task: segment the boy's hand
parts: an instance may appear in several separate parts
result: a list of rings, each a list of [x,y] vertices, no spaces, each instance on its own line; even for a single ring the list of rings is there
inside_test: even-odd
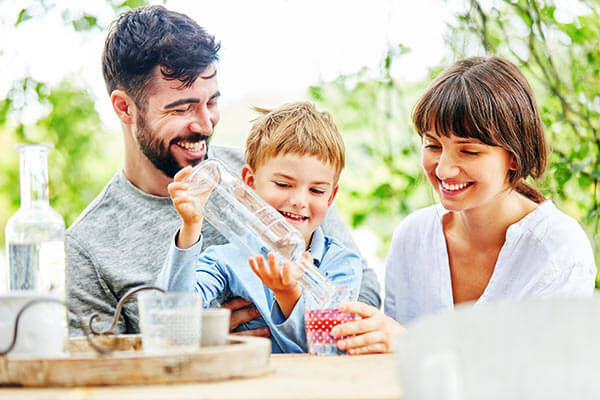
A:
[[[188,166],[179,171],[175,176],[173,182],[168,185],[168,191],[175,208],[182,218],[184,223],[193,224],[198,223],[202,221],[203,215],[193,206],[191,197],[188,194],[189,185],[183,181],[190,175],[192,168]]]
[[[296,266],[289,261],[285,261],[281,270],[277,265],[275,256],[272,252],[267,255],[268,262],[268,266],[262,254],[255,257],[250,257],[248,261],[252,269],[266,286],[273,291],[276,299],[283,313],[287,318],[291,313],[302,293],[297,281],[302,273]]]
[[[182,227],[177,239],[177,246],[184,249],[192,246],[198,241],[201,232],[203,217],[203,213],[196,207],[204,208],[212,190],[209,188],[203,191],[196,191],[193,193],[189,193],[189,185],[183,181],[189,176],[192,171],[192,166],[187,166],[181,170],[176,174],[172,183],[168,185],[168,191],[175,208],[182,218]]]

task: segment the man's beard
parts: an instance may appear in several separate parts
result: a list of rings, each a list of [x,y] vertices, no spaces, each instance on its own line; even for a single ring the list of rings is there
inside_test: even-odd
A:
[[[137,118],[137,128],[136,137],[140,148],[143,153],[152,163],[157,169],[161,171],[169,178],[173,178],[178,171],[184,167],[179,164],[169,149],[171,144],[175,143],[184,139],[188,141],[193,142],[204,140],[206,143],[206,155],[208,152],[208,147],[209,141],[212,136],[207,136],[199,134],[195,134],[185,137],[176,138],[169,143],[166,148],[155,133],[147,125],[141,112]],[[194,165],[204,160],[196,160]],[[207,159],[205,154],[204,159]]]

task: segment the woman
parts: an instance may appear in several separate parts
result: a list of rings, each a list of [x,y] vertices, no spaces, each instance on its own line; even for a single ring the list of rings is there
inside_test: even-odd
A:
[[[562,212],[524,180],[529,177],[539,178],[545,170],[548,153],[542,122],[530,87],[522,73],[514,64],[502,59],[477,57],[459,61],[441,74],[418,101],[413,114],[413,122],[422,140],[422,165],[429,182],[442,203],[415,212],[405,218],[395,232],[387,258],[385,314],[372,307],[356,302],[343,304],[339,311],[356,313],[362,316],[362,320],[338,326],[331,331],[334,336],[357,335],[338,342],[338,347],[354,354],[391,351],[396,337],[412,319],[453,308],[455,304],[467,302],[485,303],[507,299],[521,299],[560,295],[567,296],[588,296],[593,293],[596,274],[593,252],[585,233],[576,221]]]

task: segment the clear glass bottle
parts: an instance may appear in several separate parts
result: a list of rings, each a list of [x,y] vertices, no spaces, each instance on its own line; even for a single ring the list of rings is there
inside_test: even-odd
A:
[[[284,217],[266,202],[229,170],[219,160],[206,160],[194,168],[193,172],[185,179],[190,185],[188,192],[194,204],[204,204],[203,211],[205,219],[230,241],[245,251],[250,256],[273,252],[279,260],[290,260],[296,263],[304,273],[299,280],[300,285],[324,306],[344,291],[345,287],[339,287],[335,285],[311,263],[305,261],[302,256],[305,250],[305,241],[298,231],[285,221]]]
[[[53,292],[64,298],[65,294],[65,249],[64,242],[65,226],[63,218],[49,206],[47,154],[52,146],[41,144],[31,144],[16,146],[20,154],[20,207],[8,221],[5,232],[7,257],[9,291],[25,290],[39,292]]]

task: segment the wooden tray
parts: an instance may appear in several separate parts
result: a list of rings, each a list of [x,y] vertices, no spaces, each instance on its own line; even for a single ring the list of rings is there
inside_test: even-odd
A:
[[[69,339],[69,357],[48,359],[35,359],[24,356],[14,355],[0,356],[0,386],[71,386],[116,385],[154,383],[203,382],[265,375],[270,369],[269,364],[271,349],[270,340],[262,338],[229,335],[226,346],[220,346],[200,348],[197,352],[184,354],[152,356],[143,355],[140,335],[120,335],[115,337],[102,337],[94,339],[100,344],[108,345],[111,340],[117,340],[117,350],[107,356],[101,356],[94,352],[83,337]]]

